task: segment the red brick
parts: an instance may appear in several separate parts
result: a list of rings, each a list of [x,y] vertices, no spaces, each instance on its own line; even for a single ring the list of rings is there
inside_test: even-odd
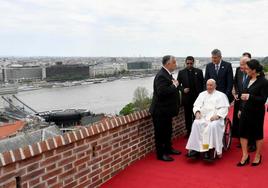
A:
[[[65,187],[64,185],[64,188],[69,188],[73,187],[77,185],[77,184],[76,180],[75,182],[73,182],[69,184],[68,183]]]
[[[61,155],[55,155],[55,156],[48,158],[44,160],[40,163],[41,166],[45,166],[49,164],[54,163],[59,160],[61,159]]]
[[[84,163],[85,163],[90,160],[90,157],[88,156],[85,157],[75,161],[74,164],[76,166],[78,166]]]
[[[8,151],[6,152],[5,152],[2,154],[6,164],[8,164],[12,163],[12,159],[11,155],[9,151]]]
[[[61,159],[63,160],[58,161],[58,166],[60,166],[58,167],[63,166],[67,164],[72,163],[76,160],[76,156],[72,156],[70,157]]]
[[[39,162],[34,163],[32,164],[27,167],[27,172],[30,172],[38,169],[39,167]]]
[[[56,136],[57,137],[54,137],[55,142],[56,140],[57,146],[58,147],[59,147],[65,144],[62,142],[61,136]]]
[[[38,170],[37,170],[27,174],[28,175],[22,176],[21,180],[24,181],[22,182],[27,181],[33,179],[40,176],[40,175],[44,174],[45,170],[46,169],[40,169]]]
[[[22,160],[22,157],[19,149],[15,149],[17,150],[13,150],[13,154],[16,162],[17,161]]]
[[[46,167],[46,172],[48,172],[56,168],[56,164],[52,164]]]
[[[74,176],[76,180],[77,179],[78,179],[90,173],[91,171],[91,169],[89,168],[82,171],[80,171]]]
[[[52,138],[48,138],[50,139],[47,139],[47,142],[51,151],[53,149],[56,147]]]
[[[120,163],[122,160],[122,158],[118,158],[112,162],[111,165],[112,166],[113,166]]]
[[[88,144],[83,144],[85,145],[82,145],[78,147],[74,148],[73,152],[76,153],[78,153],[82,151],[86,151],[86,150],[90,149]]]
[[[60,147],[56,149],[56,150],[55,154],[59,154],[69,150],[73,148],[74,148],[74,143],[70,143],[72,144],[68,144]]]
[[[48,150],[48,148],[45,141],[41,141],[43,142],[39,142],[40,146],[41,146],[42,152],[44,152]]]
[[[4,174],[14,171],[16,168],[16,163],[12,163],[6,166],[2,167],[1,167],[3,171]]]
[[[83,183],[78,185],[76,188],[83,188],[87,187],[91,184],[91,180],[89,180]]]
[[[23,152],[25,156],[26,159],[30,157],[31,157],[30,149],[28,145],[27,147],[25,147],[23,148]]]
[[[61,182],[59,183],[58,183],[50,187],[51,188],[62,188],[63,187],[63,183]]]
[[[74,175],[76,172],[76,168],[74,168],[70,170],[65,172],[59,176],[60,181],[61,180],[66,178],[71,175]]]
[[[99,187],[102,183],[102,179],[100,179],[94,183],[91,184],[90,187],[91,188]]]
[[[63,159],[64,158],[72,156],[73,152],[72,150],[68,150],[62,154]]]
[[[68,184],[74,181],[74,179],[75,178],[71,177],[69,178],[68,178],[63,181],[65,186],[67,184]]]
[[[43,154],[45,158],[46,158],[50,157],[54,155],[54,151],[56,150],[52,150],[50,151],[44,152]]]
[[[56,168],[56,169],[48,173],[45,173],[47,174],[43,176],[42,179],[44,181],[45,181],[50,178],[53,177],[58,176],[62,171],[62,169],[60,168]]]
[[[71,164],[68,164],[63,167],[64,171],[68,171],[69,169],[73,168],[73,163],[69,163]]]
[[[47,183],[49,186],[55,184],[57,181],[57,177],[52,177],[54,178],[49,178],[51,179],[47,180]]]
[[[12,178],[14,179],[6,183],[2,186],[0,186],[2,188],[17,188],[17,187],[16,183],[17,185],[15,178]]]
[[[30,181],[29,183],[29,187],[32,187],[38,184],[39,182],[40,184],[40,178],[36,178],[36,179]]]
[[[80,184],[87,180],[87,176],[86,176],[79,178],[79,184]]]

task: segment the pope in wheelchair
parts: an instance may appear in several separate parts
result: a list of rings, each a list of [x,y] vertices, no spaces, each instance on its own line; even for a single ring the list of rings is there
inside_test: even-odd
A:
[[[195,115],[195,119],[193,123],[191,133],[188,140],[186,147],[188,151],[188,157],[193,158],[198,157],[200,153],[204,153],[204,160],[210,160],[216,158],[211,156],[213,150],[216,155],[221,156],[223,147],[223,138],[225,130],[225,119],[228,113],[229,103],[227,96],[223,93],[216,90],[216,83],[214,79],[209,79],[206,84],[207,90],[200,93],[194,104],[193,111]]]

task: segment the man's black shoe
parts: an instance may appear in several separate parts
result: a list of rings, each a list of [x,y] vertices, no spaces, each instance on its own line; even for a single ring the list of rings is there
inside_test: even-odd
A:
[[[164,154],[164,155],[157,157],[158,160],[163,160],[161,161],[170,162],[175,160],[173,158],[169,156]]]
[[[178,150],[172,149],[169,151],[168,150],[168,154],[173,155],[180,155],[182,153]]]

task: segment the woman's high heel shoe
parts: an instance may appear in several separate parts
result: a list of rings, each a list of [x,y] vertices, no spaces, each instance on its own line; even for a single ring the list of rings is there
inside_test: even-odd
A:
[[[262,157],[260,154],[259,162],[256,163],[254,162],[251,163],[251,166],[257,166],[261,163]]]
[[[249,154],[247,158],[242,164],[241,161],[238,163],[237,164],[238,167],[247,165],[248,163],[249,165],[250,158]]]

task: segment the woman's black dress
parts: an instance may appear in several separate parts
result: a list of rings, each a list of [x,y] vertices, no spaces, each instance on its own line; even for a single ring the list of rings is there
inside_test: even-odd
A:
[[[241,108],[240,127],[240,137],[248,139],[250,138],[254,138],[255,140],[259,140],[263,139],[263,128],[264,122],[265,108],[265,104],[267,99],[268,93],[268,82],[263,75],[262,77],[257,77],[257,80],[250,86],[243,91],[243,93],[249,93],[250,95],[248,100],[243,102],[242,101]]]

